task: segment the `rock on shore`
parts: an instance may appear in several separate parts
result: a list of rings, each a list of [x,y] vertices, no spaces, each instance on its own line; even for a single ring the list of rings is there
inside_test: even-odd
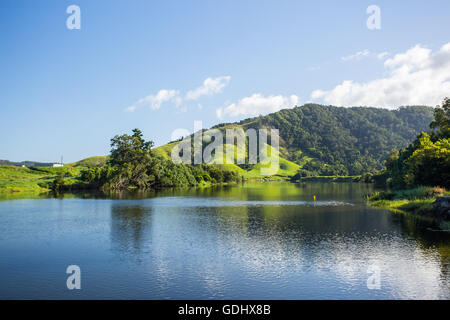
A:
[[[450,196],[440,196],[442,197],[437,197],[435,203],[434,201],[433,205],[436,210],[436,213],[439,218],[446,221],[450,221]]]

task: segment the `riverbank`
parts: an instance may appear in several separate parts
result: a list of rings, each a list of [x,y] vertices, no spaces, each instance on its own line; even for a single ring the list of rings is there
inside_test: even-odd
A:
[[[3,200],[26,199],[34,199],[51,196],[52,193],[51,186],[59,172],[63,172],[65,177],[65,182],[68,184],[72,184],[77,182],[76,178],[80,173],[82,168],[60,167],[22,167],[3,165],[0,168],[0,199]]]
[[[78,175],[79,175],[82,168],[58,167],[21,167],[2,165],[0,168],[0,194],[25,193],[38,193],[50,191],[50,185],[58,173],[63,172],[69,183]]]
[[[319,176],[299,177],[293,177],[290,181],[303,183],[304,182],[356,182],[360,182],[362,178],[359,174],[358,176]]]
[[[82,166],[48,167],[21,167],[5,165],[0,165],[0,195],[21,193],[25,194],[50,192],[52,188],[52,184],[58,175],[63,173],[64,177],[64,191],[82,190],[89,189],[89,185],[79,179],[82,171],[90,168]],[[241,180],[260,182],[280,181],[303,182],[358,182],[362,178],[359,176],[324,176],[304,177],[298,180],[292,179],[295,171],[289,172],[286,169],[279,174],[272,176],[263,176],[254,174],[253,170],[247,172],[241,169],[239,173]],[[210,181],[200,181],[198,186],[203,187],[211,186],[216,184]]]
[[[431,219],[443,230],[450,230],[450,207],[447,206],[448,202],[446,198],[449,198],[450,192],[438,187],[417,187],[415,188],[406,190],[386,191],[377,192],[367,196],[366,198],[371,206],[381,208],[412,214]]]
[[[5,199],[31,199],[45,197],[49,194],[53,194],[53,187],[55,180],[60,175],[64,178],[58,193],[92,191],[101,191],[80,178],[83,170],[90,169],[86,167],[79,166],[75,167],[71,166],[59,167],[21,167],[6,165],[0,165],[0,198]],[[195,187],[202,188],[206,188],[218,185],[225,185],[232,184],[242,181],[224,182],[203,181],[203,180],[196,183]],[[135,189],[131,188],[127,191],[132,191]]]

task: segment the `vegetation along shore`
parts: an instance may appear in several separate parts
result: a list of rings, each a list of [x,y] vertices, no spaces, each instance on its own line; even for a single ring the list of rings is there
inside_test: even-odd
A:
[[[172,149],[181,141],[174,141],[154,149],[152,141],[146,141],[138,128],[130,134],[118,135],[111,139],[111,155],[93,157],[60,167],[0,165],[0,194],[27,194],[53,191],[57,193],[79,190],[115,190],[158,189],[170,187],[209,186],[216,184],[234,183],[249,179],[262,181],[285,180],[296,182],[373,182],[387,190],[366,196],[371,205],[433,217],[442,222],[448,220],[448,212],[441,208],[447,202],[439,198],[450,195],[446,190],[450,187],[450,99],[445,99],[440,107],[433,108],[418,106],[402,107],[393,111],[366,107],[342,108],[309,104],[259,117],[246,119],[236,123],[220,124],[212,128],[223,131],[236,128],[247,129],[276,128],[280,131],[279,170],[274,176],[261,176],[260,171],[262,164],[208,164],[194,165],[173,163],[170,156]]]
[[[442,106],[434,108],[434,119],[430,124],[430,130],[426,132],[421,132],[409,146],[400,150],[392,150],[386,161],[385,168],[371,178],[376,182],[390,189],[370,195],[367,198],[372,205],[409,212],[432,218],[444,229],[450,229],[450,193],[445,190],[450,188],[450,98],[443,101]]]

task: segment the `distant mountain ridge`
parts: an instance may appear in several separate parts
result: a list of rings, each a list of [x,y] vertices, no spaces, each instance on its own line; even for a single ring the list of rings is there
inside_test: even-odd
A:
[[[48,163],[32,161],[13,162],[8,160],[0,160],[0,165],[20,166],[32,167],[33,166],[45,167],[49,167],[53,166],[54,163]]]

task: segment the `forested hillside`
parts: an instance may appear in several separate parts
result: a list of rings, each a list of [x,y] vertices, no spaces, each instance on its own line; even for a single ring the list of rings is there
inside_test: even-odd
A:
[[[392,149],[399,149],[406,146],[422,131],[426,131],[430,122],[433,118],[433,108],[422,106],[414,106],[402,107],[396,110],[362,107],[345,108],[311,104],[284,110],[264,116],[248,119],[232,124],[219,124],[213,128],[223,128],[239,126],[245,130],[249,128],[275,128],[280,130],[280,151],[282,157],[301,166],[300,173],[305,176],[312,175],[356,175],[382,168],[385,160]]]
[[[219,124],[213,127],[223,131],[225,144],[225,130],[241,128],[245,130],[249,129],[272,128],[280,129],[280,169],[277,175],[281,178],[288,178],[296,175],[300,177],[317,176],[336,176],[357,175],[382,169],[391,150],[405,148],[421,131],[427,131],[430,123],[433,119],[433,108],[422,106],[414,106],[402,107],[396,110],[389,110],[377,108],[359,107],[347,108],[309,104],[303,106],[284,110],[264,116],[246,119],[239,122]],[[238,172],[246,178],[260,178],[260,165],[246,165],[223,164],[223,168]],[[98,167],[106,163],[108,157],[94,157],[71,165],[75,166]],[[174,141],[153,150],[156,154],[167,160],[171,159],[172,148],[180,142]]]

